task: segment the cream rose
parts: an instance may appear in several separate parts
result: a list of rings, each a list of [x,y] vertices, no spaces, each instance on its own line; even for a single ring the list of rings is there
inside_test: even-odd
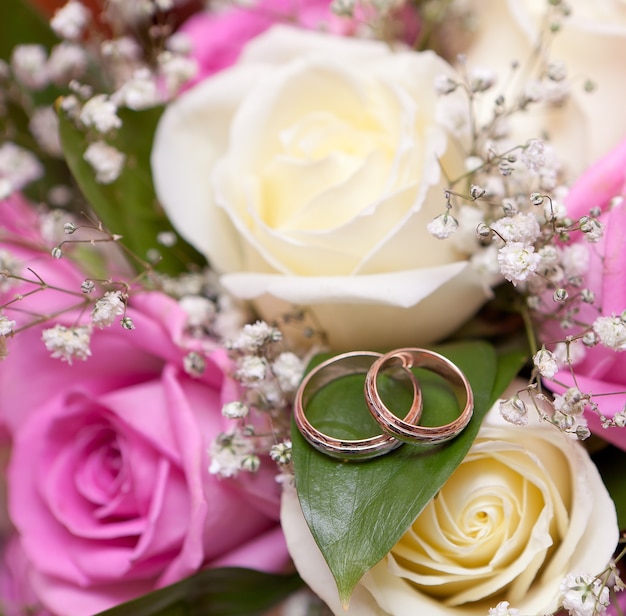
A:
[[[326,333],[333,348],[376,347],[428,342],[445,337],[474,313],[486,296],[465,255],[458,252],[450,241],[438,240],[429,235],[425,225],[444,210],[442,165],[451,177],[464,173],[457,143],[453,145],[441,121],[442,107],[451,101],[435,96],[434,78],[452,69],[433,53],[395,52],[378,42],[349,39],[277,26],[248,44],[237,64],[204,81],[168,107],[156,132],[152,160],[157,193],[175,227],[223,273],[223,284],[238,297],[254,300],[263,318],[277,318],[295,305],[310,307],[316,324]]]
[[[567,115],[562,110],[548,118],[544,126],[557,143],[562,145],[560,152],[566,160],[573,161],[572,170],[579,173],[590,163],[610,151],[626,135],[626,116],[623,112],[624,79],[623,60],[626,55],[626,3],[622,0],[608,0],[600,2],[589,0],[568,0],[567,4],[572,10],[571,15],[562,21],[562,27],[550,46],[550,59],[565,64],[570,81],[573,100]],[[475,31],[471,44],[464,51],[470,63],[495,69],[502,75],[507,74],[511,61],[516,60],[522,63],[529,59],[537,42],[548,4],[547,0],[469,0],[474,17]],[[593,93],[584,93],[583,86],[589,78],[597,87]],[[571,148],[576,150],[576,159],[572,155]]]
[[[360,616],[483,616],[500,601],[506,600],[523,614],[549,614],[558,608],[560,581],[571,571],[599,574],[609,562],[619,536],[615,508],[594,465],[583,446],[558,433],[554,427],[535,421],[524,427],[513,426],[501,419],[496,405],[487,416],[476,440],[466,458],[389,554],[363,577],[357,586],[347,612],[341,607],[333,578],[306,525],[294,489],[286,489],[283,495],[281,521],[290,553],[301,576],[310,587],[325,600],[335,614],[354,614]]]

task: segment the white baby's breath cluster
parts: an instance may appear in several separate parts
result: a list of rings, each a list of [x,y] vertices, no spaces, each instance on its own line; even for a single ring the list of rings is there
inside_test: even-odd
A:
[[[291,460],[291,443],[288,437],[291,404],[304,370],[304,361],[296,354],[283,348],[281,330],[263,320],[244,325],[236,337],[226,343],[235,364],[234,377],[239,383],[242,393],[241,399],[228,402],[222,407],[222,414],[236,424],[232,431],[221,434],[211,446],[210,451],[212,458],[210,472],[222,476],[232,476],[234,472],[234,449],[228,435],[237,434],[239,439],[247,439],[250,446],[238,448],[239,470],[256,471],[260,465],[259,455],[268,455],[281,467],[287,467]],[[228,449],[228,464],[222,468],[221,447]]]
[[[566,575],[561,581],[559,590],[560,594],[560,608],[557,614],[566,614],[570,616],[601,616],[607,613],[607,609],[610,604],[610,592],[623,592],[624,585],[617,568],[617,562],[623,555],[622,551],[599,575],[592,575],[586,572],[573,572]],[[536,616],[528,614],[524,614],[510,605],[508,601],[502,601],[488,611],[488,616]]]
[[[136,39],[128,35],[129,25],[169,10],[177,3],[172,0],[145,0],[130,3],[111,0],[100,18],[109,21],[111,36],[103,39],[100,30],[98,36],[89,36],[94,21],[91,12],[81,0],[70,0],[55,12],[49,24],[61,41],[49,50],[39,44],[22,44],[15,47],[8,63],[0,62],[0,119],[7,122],[5,134],[9,136],[0,148],[0,198],[4,198],[42,178],[44,173],[42,158],[63,156],[58,130],[58,113],[50,106],[39,106],[37,93],[54,86],[65,92],[58,109],[89,135],[89,145],[83,157],[93,170],[96,181],[103,184],[113,183],[120,177],[128,158],[116,141],[116,133],[122,126],[120,111],[124,107],[136,110],[149,108],[170,101],[197,72],[196,63],[188,56],[190,47],[183,34],[174,34],[164,19],[162,27],[148,29],[148,49],[143,48]],[[29,129],[38,146],[38,150],[28,151],[9,137],[18,130],[10,125],[13,120],[5,103],[22,107],[30,118]],[[94,91],[93,87],[80,81],[87,78],[87,66],[96,62],[103,83],[112,84],[112,89],[106,93]]]
[[[511,64],[511,74],[501,81],[489,68],[469,65],[463,57],[459,57],[457,77],[440,75],[433,85],[438,95],[455,107],[449,94],[461,91],[465,94],[466,110],[450,109],[446,115],[467,119],[449,124],[449,128],[466,150],[466,174],[449,180],[445,191],[443,211],[428,224],[428,231],[439,240],[452,242],[461,253],[466,254],[488,290],[510,283],[515,291],[514,310],[523,313],[535,352],[533,358],[534,369],[528,388],[532,399],[550,403],[552,414],[537,409],[541,417],[568,433],[584,439],[590,434],[583,411],[587,408],[597,412],[606,427],[620,425],[624,412],[611,419],[600,415],[591,393],[573,388],[551,401],[541,393],[542,379],[553,380],[560,370],[570,368],[584,357],[586,348],[601,344],[615,352],[626,350],[626,305],[623,313],[603,316],[593,292],[584,286],[592,249],[605,233],[600,210],[591,206],[588,214],[575,221],[569,217],[563,203],[568,191],[564,169],[549,141],[543,136],[530,137],[523,143],[516,143],[511,130],[515,117],[539,109],[563,104],[573,87],[568,78],[567,67],[550,59],[547,51],[563,20],[568,18],[570,10],[564,1],[549,2],[545,31],[540,41],[542,53],[534,71],[519,58]],[[502,416],[515,425],[525,425],[528,420],[526,405],[517,395],[500,403]],[[535,341],[538,334],[541,338],[541,348]]]

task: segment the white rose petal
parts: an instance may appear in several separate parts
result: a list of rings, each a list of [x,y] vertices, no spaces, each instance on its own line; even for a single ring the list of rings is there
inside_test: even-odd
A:
[[[571,16],[561,20],[559,32],[546,48],[550,53],[548,60],[563,63],[572,79],[572,83],[546,80],[542,83],[542,94],[549,100],[561,97],[564,90],[571,89],[571,98],[565,106],[544,114],[533,113],[534,118],[524,117],[525,136],[540,136],[545,127],[561,158],[569,162],[574,172],[580,172],[590,163],[610,151],[626,132],[626,117],[622,109],[622,60],[626,53],[626,6],[622,1],[597,2],[586,0],[568,0],[567,5],[571,10]],[[464,52],[468,64],[483,64],[498,72],[502,78],[510,74],[511,61],[516,60],[523,64],[532,58],[540,32],[545,29],[545,13],[550,3],[536,0],[468,0],[468,9],[472,11],[475,26],[471,44]],[[585,79],[591,80],[596,86],[592,93],[582,92]],[[522,80],[512,80],[516,88],[523,87]],[[532,119],[540,121],[529,124]]]
[[[448,131],[439,118],[439,106],[457,93],[441,98],[423,85],[451,68],[433,53],[394,52],[377,42],[340,38],[278,26],[250,42],[236,65],[203,82],[174,101],[164,113],[156,134],[152,160],[158,196],[178,230],[211,260],[231,292],[254,301],[266,321],[277,317],[282,301],[310,306],[334,347],[372,344],[384,337],[386,347],[397,340],[427,343],[455,330],[486,298],[477,276],[470,275],[466,262],[451,242],[440,242],[429,234],[426,224],[442,211],[443,187],[439,159],[451,175],[464,173],[461,161],[451,161]],[[372,310],[372,301],[386,310]],[[427,287],[415,286],[419,278]],[[390,317],[394,327],[385,326]]]

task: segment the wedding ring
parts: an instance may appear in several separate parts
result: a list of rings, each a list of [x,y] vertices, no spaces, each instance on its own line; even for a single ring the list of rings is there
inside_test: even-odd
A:
[[[395,350],[383,355],[374,362],[367,374],[365,382],[365,396],[367,405],[372,415],[385,433],[401,441],[413,444],[417,443],[438,444],[454,438],[468,425],[473,413],[473,393],[469,382],[461,370],[451,361],[439,354],[424,349],[414,348],[404,348]],[[392,362],[400,362],[401,367],[409,371],[413,367],[427,369],[445,378],[451,385],[454,392],[464,406],[459,416],[450,423],[436,427],[418,426],[400,419],[384,404],[378,392],[377,379],[381,370]]]
[[[349,375],[367,373],[374,361],[382,357],[381,353],[366,351],[345,353],[326,360],[313,369],[303,380],[297,392],[294,405],[294,416],[297,427],[308,442],[316,449],[330,456],[345,459],[366,459],[382,455],[400,446],[401,442],[392,436],[381,434],[373,437],[355,440],[340,439],[324,434],[314,427],[306,417],[305,410],[312,397],[329,383]],[[422,411],[422,394],[416,377],[411,371],[402,369],[402,375],[411,381],[413,389],[413,401],[405,418],[408,426],[419,421]]]

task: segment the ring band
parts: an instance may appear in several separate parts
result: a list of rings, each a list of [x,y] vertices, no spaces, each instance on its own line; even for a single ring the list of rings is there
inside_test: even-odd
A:
[[[461,370],[452,362],[443,356],[428,350],[416,348],[405,348],[392,351],[382,356],[374,362],[367,374],[365,382],[365,396],[367,405],[373,417],[385,432],[399,440],[408,443],[416,443],[439,444],[454,438],[468,425],[473,413],[473,393],[469,382]],[[443,377],[457,386],[455,393],[464,390],[465,406],[457,419],[445,425],[433,427],[415,425],[402,420],[389,410],[380,397],[377,387],[377,378],[379,373],[387,363],[399,359],[403,368],[409,371],[414,367],[427,369]]]
[[[402,442],[387,434],[383,434],[368,438],[355,440],[341,439],[329,436],[319,431],[310,423],[305,414],[305,408],[314,394],[331,382],[348,375],[366,373],[375,361],[383,357],[381,353],[366,351],[345,353],[326,360],[317,366],[304,378],[297,392],[294,405],[294,418],[297,426],[304,437],[312,446],[323,453],[337,458],[366,459],[384,454],[400,446]],[[413,386],[413,402],[405,418],[409,422],[418,422],[422,412],[422,395],[416,376],[409,370],[405,370]]]

